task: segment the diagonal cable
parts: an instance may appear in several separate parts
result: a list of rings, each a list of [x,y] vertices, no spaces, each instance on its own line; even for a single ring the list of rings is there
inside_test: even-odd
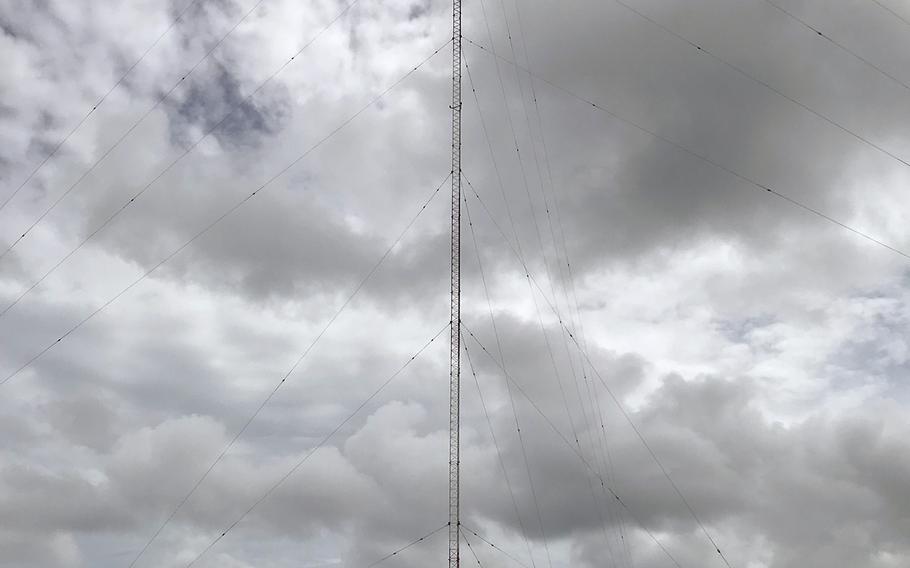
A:
[[[510,381],[544,420],[557,436],[593,475],[597,478],[623,508],[627,511],[630,516],[640,527],[661,549],[664,553],[677,567],[682,568],[678,562],[653,533],[643,522],[637,519],[627,505],[611,487],[607,485],[606,481],[596,469],[584,456],[580,451],[543,411],[537,403],[513,377],[505,371],[496,357],[483,345],[472,331],[462,322],[462,327],[467,331],[471,338],[502,372],[506,379]]]
[[[549,551],[549,545],[543,521],[537,493],[528,458],[527,450],[516,405],[510,384],[506,381],[506,388],[522,455],[523,462],[528,478],[529,487],[534,505],[536,515],[547,555],[548,566],[552,566],[552,560]],[[493,312],[492,303],[486,278],[483,268],[482,256],[477,241],[466,195],[462,195],[469,228],[477,259],[483,289],[487,304],[491,325],[499,355],[504,366],[506,365],[505,358],[496,321]],[[526,544],[532,567],[536,568],[536,563],[529,543],[525,535]],[[519,524],[522,524],[519,515]],[[522,530],[524,535],[524,526]]]
[[[375,273],[414,224],[451,175],[450,173],[423,204],[398,236],[366,274],[328,321],[324,325],[320,331],[312,340],[267,396],[259,405],[207,469],[191,488],[145,544],[128,567],[132,568],[141,557],[188,501],[267,405],[273,398],[291,375],[307,356],[367,282]]]
[[[555,376],[566,411],[567,419],[577,441],[578,437],[575,421],[573,417],[555,358],[550,340],[543,323],[537,299],[533,292],[533,287],[528,283],[530,293],[540,325],[541,330],[554,372]],[[535,227],[548,282],[558,308],[558,301],[546,257],[540,230],[538,226],[528,183],[520,153],[518,153],[519,159],[519,165],[522,171],[524,185],[533,222]],[[470,70],[466,62],[466,67],[471,88],[477,98],[476,87],[472,79]],[[484,121],[483,114],[478,101],[478,110],[482,124]],[[520,240],[513,224],[513,232],[515,232],[515,238],[520,248]],[[512,128],[516,152],[518,152],[518,143]],[[503,198],[508,208],[508,199],[503,191]],[[551,563],[548,553],[548,563]],[[485,125],[483,131],[487,133]],[[494,159],[494,168],[497,165]],[[509,104],[505,101],[507,109]],[[502,94],[505,99],[504,89]],[[513,221],[510,216],[510,223]]]
[[[466,530],[476,537],[520,566],[524,568],[528,568],[527,565],[522,562],[516,557],[484,537],[477,532],[462,523],[461,527],[463,536],[464,536],[467,543],[467,538],[463,531]]]
[[[451,325],[448,321],[444,326],[398,369],[391,375],[342,421],[325,436],[312,448],[291,468],[263,493],[239,516],[225,528],[221,534],[214,539],[191,561],[187,564],[187,568],[191,567],[195,563],[229,533],[255,509],[271,495],[304,464],[307,460],[365,407],[396,378]]]
[[[460,525],[459,530],[461,535],[468,547],[479,568],[482,568],[482,564],[478,556],[466,535],[462,527]]]
[[[884,70],[880,66],[822,32],[803,18],[784,8],[777,3],[771,0],[763,0],[768,4],[777,10],[807,29],[866,65],[910,92],[910,85],[894,75]]]
[[[321,29],[295,53],[262,82],[249,94],[225,113],[222,118],[157,174],[136,193],[134,194],[56,263],[9,304],[0,311],[1,318],[85,245],[100,232],[106,228],[169,171],[194,150],[202,142],[225,123],[234,113],[250,101],[258,93],[309,47],[326,31],[348,12],[359,0],[354,0],[349,3],[328,23]]]
[[[612,0],[617,4],[682,42],[707,55],[716,61],[740,75],[774,93],[868,146],[889,157],[905,166],[910,167],[910,162],[890,151],[866,137],[848,128],[827,115],[816,110],[797,99],[788,95],[764,80],[758,78],[731,62],[714,53],[698,43],[676,32],[669,27],[627,3],[623,0]]]
[[[0,260],[29,234],[32,229],[36,226],[99,165],[159,106],[205,61],[209,58],[214,51],[265,1],[258,0],[226,33],[222,35],[216,43],[187,71],[181,77],[168,91],[158,97],[154,104],[145,111],[99,158],[48,207],[43,211],[35,221],[0,254]]]
[[[0,381],[0,387],[25,369],[107,307],[118,299],[164,264],[179,254],[191,244],[237,210],[281,176],[291,169],[311,153],[344,128],[415,72],[452,41],[448,39],[444,44],[363,106],[335,128],[248,195],[233,205],[212,221],[164,258],[83,319],[78,322],[57,339],[49,344],[10,374]]]
[[[584,348],[578,341],[576,336],[564,321],[559,323],[564,329],[597,376],[641,442],[648,449],[652,459],[656,462],[673,489],[689,511],[696,523],[720,556],[729,567],[729,563],[714,539],[699,518],[654,451],[650,447],[643,435],[634,423],[619,399],[615,397],[597,370]],[[465,177],[468,185],[513,253],[520,264],[524,265],[524,261],[517,253],[506,235],[492,217],[490,212],[483,203],[470,181]],[[588,463],[586,459],[582,456],[555,425],[542,412],[532,400],[528,399],[535,408],[546,420],[551,427],[570,447],[583,462]],[[469,334],[494,361],[497,361],[493,356],[468,329]],[[530,280],[543,296],[543,290],[533,275],[527,274]],[[631,515],[631,513],[615,492],[610,488],[611,493]],[[555,308],[548,302],[550,309],[556,314]],[[592,469],[600,479],[604,484],[603,478]],[[528,397],[519,386],[519,392]],[[644,527],[640,522],[636,521],[640,526]],[[657,540],[652,534],[652,539]]]
[[[870,0],[873,2],[884,10],[888,12],[908,26],[910,26],[910,20],[900,14],[879,0]]]
[[[126,78],[145,58],[172,29],[182,20],[184,15],[200,0],[190,0],[170,24],[152,43],[140,56],[94,104],[89,110],[77,123],[51,150],[45,157],[11,193],[0,204],[1,212],[5,207],[37,173],[59,150],[88,119],[116,88],[121,85]]]
[[[802,203],[787,195],[714,160],[710,157],[662,135],[597,103],[535,73],[514,62],[492,53],[485,47],[465,37],[465,41],[486,53],[520,67],[527,73],[531,74],[540,81],[569,96],[597,110],[605,113],[619,121],[643,132],[746,183],[757,189],[762,190],[857,235],[910,261],[910,254],[871,235],[835,219],[817,209]]]
[[[513,507],[529,556],[532,566],[535,565],[533,556],[525,527],[520,515],[516,497],[507,470],[499,443],[494,431],[492,423],[475,368],[469,352],[465,350],[466,357],[469,364],[469,368],[475,383],[478,393],[483,411],[497,454],[499,464],[505,480]]]
[[[473,243],[478,263],[482,285],[488,308],[491,325],[498,353],[501,360],[505,366],[505,360],[490,296],[479,248],[466,194],[464,200],[464,206]],[[517,504],[509,480],[487,410],[483,395],[469,352],[465,352],[477,387],[481,402],[499,458],[501,467],[510,491],[520,527],[524,536],[532,566],[535,565],[534,560],[521,518],[518,512]],[[524,464],[528,474],[531,492],[541,527],[543,526],[537,494],[534,485],[526,455],[527,455],[515,405],[510,383],[505,381],[511,407],[516,423],[516,429],[525,459]],[[594,500],[592,501],[604,527],[604,536],[607,537],[606,524],[601,511],[596,505],[596,498],[592,484],[591,489]],[[607,548],[610,556],[615,562],[615,558],[612,548],[607,538]],[[542,533],[545,540],[546,533]]]
[[[441,531],[449,525],[446,523],[419,538],[414,540],[398,549],[382,557],[376,561],[368,565],[366,568],[371,568],[383,562],[416,545]]]

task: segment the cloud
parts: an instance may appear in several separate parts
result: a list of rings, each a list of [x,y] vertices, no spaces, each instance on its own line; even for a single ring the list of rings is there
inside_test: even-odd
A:
[[[361,1],[323,31],[347,4],[266,0],[220,43],[253,2],[201,2],[186,13],[0,214],[0,241],[11,243],[149,110],[154,110],[0,262],[0,302],[9,304],[144,187],[146,192],[0,319],[0,381],[51,345],[0,389],[0,566],[127,566],[298,359],[275,395],[144,554],[139,566],[184,566],[242,517],[199,561],[199,566],[365,566],[442,526],[447,517],[448,362],[445,332],[358,413],[350,415],[448,321],[450,95],[448,54],[443,51],[347,124],[347,120],[450,37],[450,3],[406,0]],[[490,354],[467,335],[462,378],[462,505],[465,524],[523,562],[537,566],[666,566],[669,562],[653,536],[685,567],[722,564],[701,529],[614,402],[615,395],[732,565],[757,568],[899,567],[909,562],[907,320],[906,269],[900,257],[536,80],[502,62],[467,44],[464,135],[463,322]],[[629,3],[704,49],[695,49],[614,2],[484,3],[496,52],[696,153],[899,248],[906,248],[906,166],[704,53],[708,51],[899,157],[906,153],[904,88],[766,4],[700,1]],[[0,171],[5,199],[183,10],[184,3],[145,3],[99,8],[88,3],[51,1],[0,9],[3,52]],[[807,2],[786,5],[832,38],[896,76],[906,67],[906,28],[875,4]],[[444,529],[394,556],[400,566],[424,566],[445,556]],[[264,184],[264,189],[72,333],[67,331]],[[465,37],[490,46],[480,5],[465,5]],[[345,301],[440,184],[442,188],[349,304]],[[469,534],[477,558],[492,568],[513,564],[504,554]],[[249,508],[349,415],[344,425],[255,508]],[[313,43],[257,92],[258,87],[313,38]]]

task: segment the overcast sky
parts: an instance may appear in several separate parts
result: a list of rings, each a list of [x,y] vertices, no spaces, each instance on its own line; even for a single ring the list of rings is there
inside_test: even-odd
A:
[[[448,332],[451,4],[439,0],[134,0],[0,0],[0,201],[18,191],[0,212],[1,273],[0,323],[0,406],[0,567],[130,567],[223,567],[363,567],[443,525],[447,520]],[[464,524],[513,557],[467,535],[483,566],[724,567],[705,530],[735,568],[893,568],[910,566],[910,259],[795,205],[810,207],[896,249],[910,251],[910,6],[897,0],[695,0],[466,0],[465,9],[464,176],[468,180],[463,245],[464,319],[470,363],[463,355],[462,494]],[[441,565],[446,555],[444,529],[382,564],[403,567]],[[692,508],[690,512],[625,417],[635,424]],[[272,392],[267,403],[195,490],[198,481]],[[58,150],[54,147],[105,97]]]

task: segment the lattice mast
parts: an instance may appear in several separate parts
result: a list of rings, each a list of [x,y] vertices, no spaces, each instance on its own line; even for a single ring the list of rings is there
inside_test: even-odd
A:
[[[452,159],[450,273],[450,392],[449,441],[449,489],[448,568],[458,568],[460,561],[459,553],[460,513],[460,453],[459,446],[460,424],[460,286],[461,282],[460,265],[460,243],[461,164],[462,58],[462,11],[461,0],[453,0],[453,34],[452,38],[453,54],[452,99]]]

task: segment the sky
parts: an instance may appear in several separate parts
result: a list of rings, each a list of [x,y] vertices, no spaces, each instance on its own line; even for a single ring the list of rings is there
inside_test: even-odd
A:
[[[213,567],[241,568],[423,566],[445,562],[447,509],[451,24],[451,3],[437,0],[136,0],[120,3],[79,0],[0,1],[0,10],[0,305],[0,567]],[[462,562],[492,567],[898,568],[910,565],[910,222],[910,7],[896,0],[466,0],[464,7],[461,452]]]

